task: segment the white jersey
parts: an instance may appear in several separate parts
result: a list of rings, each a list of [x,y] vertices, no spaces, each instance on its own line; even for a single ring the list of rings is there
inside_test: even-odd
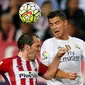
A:
[[[47,81],[47,84],[50,85],[83,85],[82,83],[80,74],[81,70],[81,59],[82,57],[85,61],[85,42],[82,40],[74,37],[70,37],[70,35],[68,40],[61,40],[54,38],[56,37],[48,39],[45,41],[44,42],[41,49],[41,60],[43,64],[48,65],[51,63],[58,51],[61,47],[65,47],[66,45],[70,46],[71,49],[62,57],[60,61],[59,68],[60,69],[66,72],[75,72],[79,75],[75,80],[61,79],[54,79]]]

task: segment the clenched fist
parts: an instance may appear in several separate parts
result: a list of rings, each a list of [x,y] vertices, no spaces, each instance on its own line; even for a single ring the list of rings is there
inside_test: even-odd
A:
[[[61,57],[60,58],[69,50],[66,48],[60,48],[57,53],[57,57]]]
[[[77,74],[74,72],[70,72],[66,73],[67,77],[66,78],[70,80],[75,80],[77,78]]]

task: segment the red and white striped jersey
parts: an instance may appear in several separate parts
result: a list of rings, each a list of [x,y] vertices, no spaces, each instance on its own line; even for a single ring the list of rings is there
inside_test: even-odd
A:
[[[8,58],[1,61],[0,62],[0,75],[1,73],[4,78],[6,82],[6,85],[36,85],[37,81],[37,77],[39,73],[40,74],[43,76],[47,70],[48,68],[48,67],[39,62],[38,59],[35,59],[35,61],[27,61],[21,58],[22,57],[15,56],[14,57]]]

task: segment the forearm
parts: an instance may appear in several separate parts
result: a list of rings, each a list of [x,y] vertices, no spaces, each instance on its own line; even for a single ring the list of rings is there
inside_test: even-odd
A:
[[[69,73],[63,71],[59,69],[57,69],[55,76],[55,78],[64,78],[68,79]]]
[[[65,72],[59,69],[58,69],[55,75],[55,78],[62,78],[71,80],[75,80],[77,76],[78,75],[74,72]]]
[[[58,66],[60,62],[60,57],[58,57],[56,56],[53,60],[53,61],[48,67],[48,69],[45,75],[44,74],[44,78],[48,80],[53,78],[54,77],[57,70]]]

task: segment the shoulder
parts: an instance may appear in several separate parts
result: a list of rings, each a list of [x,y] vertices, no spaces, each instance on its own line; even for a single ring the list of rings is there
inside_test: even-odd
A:
[[[9,63],[14,59],[17,57],[15,56],[1,60],[2,62],[3,60],[3,62],[8,64]]]
[[[76,45],[80,46],[82,49],[85,45],[85,42],[81,39],[74,37],[73,38],[73,43]]]
[[[83,40],[75,37],[72,37],[75,42],[81,43],[85,42]]]
[[[53,37],[54,38],[50,38],[44,41],[43,44],[52,44],[52,42],[53,42],[55,38]]]
[[[52,48],[53,46],[54,48],[54,38],[50,38],[46,40],[42,43],[41,50],[48,50]]]

